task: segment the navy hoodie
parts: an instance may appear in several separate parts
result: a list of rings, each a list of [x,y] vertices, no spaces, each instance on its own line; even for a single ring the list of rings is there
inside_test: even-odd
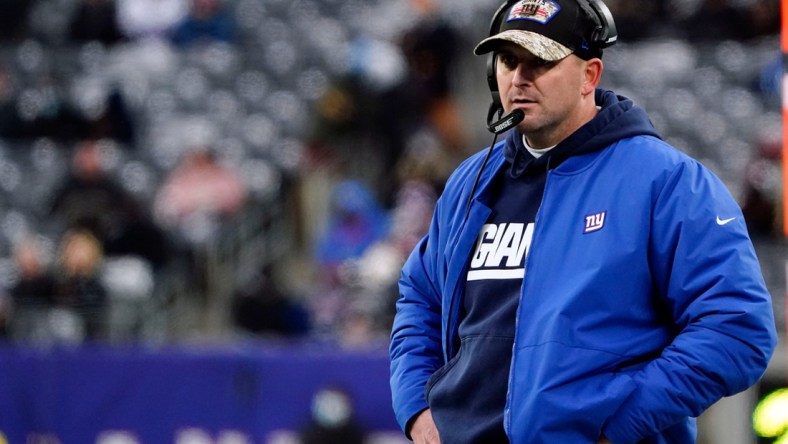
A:
[[[596,103],[601,108],[597,116],[538,159],[532,156],[524,146],[521,133],[515,129],[509,132],[505,141],[505,163],[481,199],[493,210],[478,239],[474,252],[469,262],[457,353],[448,364],[432,375],[425,389],[429,405],[443,442],[455,444],[470,443],[508,443],[503,426],[503,420],[522,279],[526,271],[526,261],[537,213],[540,206],[548,172],[570,157],[600,150],[619,140],[640,135],[658,136],[644,111],[634,106],[632,101],[600,88],[595,95]]]

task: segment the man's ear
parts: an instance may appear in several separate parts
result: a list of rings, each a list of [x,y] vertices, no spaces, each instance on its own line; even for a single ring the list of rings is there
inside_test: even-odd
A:
[[[582,94],[585,95],[593,93],[599,84],[603,70],[603,63],[601,59],[597,58],[593,58],[585,62],[585,67],[583,72],[584,80],[583,78]]]

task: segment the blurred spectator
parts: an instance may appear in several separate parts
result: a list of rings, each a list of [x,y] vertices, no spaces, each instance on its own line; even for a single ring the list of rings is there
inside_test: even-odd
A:
[[[245,183],[235,169],[222,165],[208,148],[198,147],[184,153],[179,163],[165,178],[154,199],[153,206],[154,218],[173,241],[188,281],[189,290],[205,302],[213,295],[215,280],[211,280],[213,263],[211,259],[212,253],[218,246],[224,234],[223,230],[243,209],[248,197],[248,191]]]
[[[312,401],[310,420],[300,433],[301,444],[363,444],[368,434],[355,418],[354,405],[349,395],[341,389],[333,387],[326,387],[315,394]]]
[[[161,229],[154,224],[144,207],[127,191],[117,182],[104,165],[103,151],[111,141],[105,140],[85,140],[76,145],[72,158],[71,171],[60,186],[54,191],[50,211],[64,227],[79,227],[90,230],[99,240],[105,253],[111,255],[136,255],[148,260],[155,268],[163,265],[168,259],[169,253],[168,244]]]
[[[50,330],[47,315],[54,304],[55,280],[45,251],[42,244],[34,236],[26,236],[14,245],[13,256],[13,261],[18,271],[18,278],[8,291],[10,299],[10,309],[8,323],[8,333],[15,341],[26,342],[30,340],[40,339]]]
[[[460,114],[459,107],[454,96],[452,81],[458,57],[459,36],[453,25],[439,14],[435,0],[410,0],[411,8],[419,14],[420,19],[402,35],[400,44],[409,68],[407,81],[402,84],[403,93],[409,94],[413,104],[413,117],[426,120],[429,125],[436,130],[445,146],[451,149],[458,149],[465,144],[465,131]]]
[[[71,41],[83,43],[93,41],[97,41],[107,45],[112,45],[122,40],[123,36],[118,27],[116,6],[114,0],[80,0],[78,7],[71,20],[69,27],[69,37]]]
[[[18,282],[9,290],[15,309],[22,309],[27,307],[38,308],[47,307],[53,305],[54,288],[54,280],[45,257],[45,254],[39,242],[34,237],[25,237],[14,247],[14,261],[18,269],[19,275]]]
[[[82,339],[97,340],[105,339],[108,319],[107,312],[107,292],[99,278],[99,272],[104,258],[101,244],[93,234],[83,229],[74,229],[66,232],[61,239],[55,268],[54,305],[65,313],[74,314],[79,321],[76,335],[82,335]]]
[[[124,218],[133,204],[129,195],[112,177],[105,167],[102,152],[105,142],[109,145],[110,141],[92,140],[83,140],[75,145],[72,156],[69,175],[54,193],[50,210],[51,214],[59,218],[66,227],[79,226],[89,229],[105,240],[125,222]]]
[[[255,280],[236,290],[233,300],[232,315],[237,326],[246,331],[259,335],[269,335],[285,337],[293,337],[305,335],[309,330],[309,323],[307,310],[299,304],[292,295],[284,293],[274,280],[273,274],[270,267],[266,267]]]
[[[191,0],[191,8],[188,15],[174,28],[171,39],[178,47],[186,47],[203,42],[222,42],[231,43],[235,36],[235,25],[232,15],[224,6],[221,0]]]
[[[363,36],[355,39],[350,43],[348,61],[351,69],[347,74],[335,79],[315,103],[316,112],[310,144],[313,151],[322,160],[331,159],[330,167],[335,168],[339,175],[364,180],[385,207],[390,204],[397,185],[393,167],[399,160],[414,117],[411,96],[403,85],[406,79],[407,69],[400,47],[393,43]],[[326,167],[325,162],[316,163],[309,166]]]
[[[356,38],[350,44],[350,60],[351,70],[348,76],[337,80],[317,102],[318,117],[316,121],[314,140],[317,147],[328,147],[329,151],[339,153],[344,176],[362,178],[369,183],[385,208],[393,204],[399,184],[396,166],[400,163],[412,139],[423,132],[433,133],[439,142],[439,149],[449,153],[463,149],[467,135],[452,84],[457,66],[460,36],[451,23],[439,14],[436,1],[430,0],[410,0],[407,5],[419,16],[415,24],[402,32],[395,42],[387,42],[365,37]]]
[[[2,5],[2,12],[0,15],[0,41],[9,42],[20,42],[28,37],[29,27],[29,15],[31,8],[35,2],[28,0],[3,0]]]
[[[353,286],[349,291],[349,314],[343,318],[342,339],[344,344],[355,345],[389,335],[394,313],[394,304],[399,294],[397,286],[401,268],[411,251],[428,230],[437,196],[431,184],[421,180],[409,179],[403,185],[397,195],[396,204],[392,211],[391,226],[386,236],[368,247],[362,256],[346,265],[344,275],[354,277],[346,280],[348,286]]]
[[[133,39],[153,38],[168,39],[170,34],[177,24],[188,14],[189,8],[188,0],[117,0],[117,23],[124,36]]]
[[[427,234],[437,198],[437,194],[432,185],[426,181],[417,179],[410,179],[404,182],[398,193],[396,204],[392,212],[392,221],[389,233],[381,243],[390,246],[398,261],[404,263],[410,253],[423,236]],[[394,274],[393,280],[397,280],[399,273],[398,269]],[[390,271],[382,275],[393,276]],[[389,278],[390,284],[397,284],[390,278]]]
[[[247,199],[247,191],[246,186],[236,171],[219,163],[209,148],[196,148],[185,153],[176,168],[169,173],[155,198],[154,207],[154,216],[161,225],[169,229],[180,231],[189,239],[200,242],[210,239],[214,230],[203,231],[206,225],[210,228],[227,218],[234,216],[241,210]]]
[[[411,8],[417,12],[419,19],[414,25],[403,33],[400,44],[407,61],[410,73],[410,86],[422,91],[420,95],[425,98],[444,97],[450,94],[451,90],[452,65],[456,62],[459,37],[451,24],[438,14],[437,5],[434,0],[410,0]]]
[[[345,261],[360,257],[368,247],[385,236],[388,231],[389,225],[388,216],[368,187],[356,180],[345,180],[336,186],[332,192],[330,213],[325,230],[317,241],[315,256],[317,262],[324,275],[333,281],[337,278],[341,267]]]
[[[360,258],[370,246],[385,238],[389,229],[389,216],[366,185],[357,180],[345,180],[335,186],[331,193],[328,219],[315,244],[314,258],[317,269],[314,296],[310,302],[314,330],[317,335],[342,336],[349,333],[355,336],[371,333],[365,324],[365,318],[357,315],[367,313],[366,307],[353,303],[361,299],[355,294],[358,287],[355,261]],[[358,340],[348,337],[348,341],[356,343]]]

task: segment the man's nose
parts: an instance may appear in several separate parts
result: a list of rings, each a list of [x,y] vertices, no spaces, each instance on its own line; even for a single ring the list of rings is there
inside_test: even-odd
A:
[[[515,86],[520,86],[527,85],[532,83],[534,78],[534,74],[533,69],[524,63],[519,63],[514,71],[512,81]]]

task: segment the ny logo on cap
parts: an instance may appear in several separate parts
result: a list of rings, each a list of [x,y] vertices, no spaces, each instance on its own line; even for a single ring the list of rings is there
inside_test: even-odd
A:
[[[507,21],[523,19],[536,21],[543,24],[547,23],[560,9],[560,6],[555,2],[551,0],[523,0],[512,7],[509,14]]]

